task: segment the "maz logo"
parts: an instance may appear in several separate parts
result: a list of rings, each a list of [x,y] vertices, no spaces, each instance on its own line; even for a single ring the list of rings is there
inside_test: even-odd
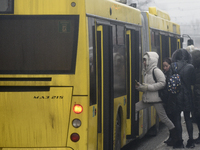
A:
[[[63,99],[64,96],[34,96],[34,99]]]

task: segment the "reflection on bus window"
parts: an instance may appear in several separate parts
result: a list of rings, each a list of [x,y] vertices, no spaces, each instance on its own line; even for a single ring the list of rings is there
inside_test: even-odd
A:
[[[114,97],[118,97],[121,96],[126,95],[126,60],[125,50],[124,39],[124,27],[120,26],[114,27],[113,26],[113,30],[117,31],[115,32],[113,32],[113,37],[117,37],[112,39],[114,44],[113,47],[113,63],[114,81]]]
[[[76,57],[78,37],[78,32],[79,16],[45,16],[39,15],[33,16],[4,15],[0,15],[0,34],[1,32],[0,41],[0,64],[5,64],[0,66],[0,73],[5,74],[15,73],[20,74],[69,74],[67,73],[74,74],[75,72]]]
[[[159,56],[161,56],[160,53],[160,36],[158,31],[151,31],[151,50],[157,53]],[[158,66],[160,69],[161,67],[161,62],[160,64],[161,60],[160,62],[161,58],[162,57],[159,57],[158,63],[159,61]]]
[[[89,58],[90,72],[90,105],[96,104],[96,61],[95,57],[96,55],[94,45],[94,19],[92,18],[88,18],[88,22],[89,36],[89,56],[90,60]]]

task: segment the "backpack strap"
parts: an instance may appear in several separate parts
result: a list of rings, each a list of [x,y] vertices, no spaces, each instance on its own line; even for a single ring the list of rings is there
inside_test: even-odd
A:
[[[177,64],[178,63],[174,62],[174,70],[176,74],[180,74],[180,72],[184,69],[186,65],[183,65],[180,69],[178,73],[177,69],[178,71]],[[182,82],[185,83],[181,75],[180,77]]]
[[[157,83],[157,80],[154,73],[154,69],[158,67],[155,67],[152,72],[153,74],[153,78],[156,83]]]
[[[174,70],[176,74],[179,74],[181,71],[186,65],[183,65],[180,69],[178,73],[177,63],[175,62],[174,62]],[[174,74],[174,73],[173,72],[173,74]]]
[[[176,74],[177,74],[177,65],[175,61],[174,65],[174,69]],[[181,69],[182,69],[182,68],[181,67]]]

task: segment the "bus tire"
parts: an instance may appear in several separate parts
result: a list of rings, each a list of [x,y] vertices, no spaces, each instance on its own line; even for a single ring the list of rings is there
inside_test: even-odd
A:
[[[120,150],[121,148],[121,121],[120,114],[118,113],[116,122],[116,126],[115,139],[115,150]]]

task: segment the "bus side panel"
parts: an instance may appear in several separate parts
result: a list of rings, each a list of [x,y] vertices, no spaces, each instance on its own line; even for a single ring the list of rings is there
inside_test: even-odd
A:
[[[2,129],[0,135],[0,147],[55,147],[66,146],[66,140],[68,132],[69,116],[70,112],[72,89],[72,87],[50,87],[50,91],[39,91],[41,87],[37,87],[38,91],[31,91],[31,87],[25,87],[30,91],[25,91],[17,92],[13,90],[16,89],[19,91],[19,87],[14,87],[11,89],[7,88],[7,92],[0,92],[0,118],[1,122],[0,127]]]

